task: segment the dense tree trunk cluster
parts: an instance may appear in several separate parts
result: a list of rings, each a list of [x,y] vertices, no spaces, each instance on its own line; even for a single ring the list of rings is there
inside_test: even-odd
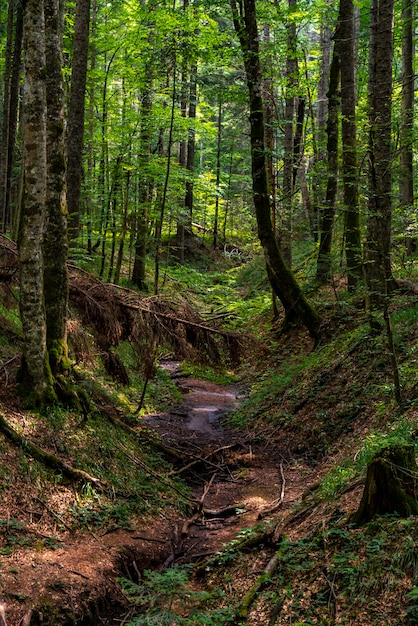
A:
[[[343,279],[349,290],[362,287],[373,328],[382,328],[381,315],[396,284],[392,274],[393,240],[405,246],[405,254],[414,254],[417,239],[414,206],[414,103],[415,84],[413,42],[415,13],[413,3],[373,0],[370,7],[357,7],[352,0],[340,0],[337,15],[328,3],[301,7],[297,0],[276,7],[276,13],[262,13],[262,27],[257,22],[255,1],[231,2],[232,12],[222,18],[187,0],[168,8],[141,3],[132,11],[125,2],[105,6],[89,0],[77,0],[75,6],[49,0],[37,4],[13,0],[2,10],[8,25],[0,41],[4,48],[0,174],[0,218],[3,231],[15,235],[19,226],[22,291],[21,307],[25,338],[24,370],[33,378],[35,368],[45,385],[66,360],[67,224],[73,257],[86,253],[93,262],[100,255],[100,276],[116,282],[125,278],[140,289],[160,289],[161,265],[173,257],[185,264],[196,243],[195,233],[217,251],[234,238],[251,248],[257,230],[273,291],[283,305],[285,324],[299,319],[317,339],[321,320],[306,298],[291,268],[295,256],[317,256],[312,273],[317,288]],[[401,99],[393,99],[393,78],[401,82]],[[69,86],[65,97],[61,67],[63,62]],[[357,140],[365,128],[368,132],[368,142]],[[369,33],[365,26],[365,17],[370,16]],[[368,95],[360,88],[368,80]],[[309,25],[319,23],[319,34]],[[310,19],[300,20],[301,10]],[[360,220],[362,206],[368,210]],[[24,75],[23,92],[18,88]]]

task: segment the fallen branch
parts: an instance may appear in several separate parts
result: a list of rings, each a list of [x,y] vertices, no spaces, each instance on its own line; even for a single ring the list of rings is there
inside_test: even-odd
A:
[[[255,583],[246,594],[242,600],[236,612],[236,624],[246,619],[250,609],[257,595],[261,590],[269,581],[271,576],[279,566],[280,562],[280,553],[276,552],[267,564],[262,573],[257,579]]]
[[[41,448],[19,433],[7,422],[0,413],[0,430],[17,446],[19,446],[28,452],[32,456],[50,468],[60,471],[63,475],[72,480],[89,482],[99,487],[105,486],[100,479],[92,476],[83,470],[75,468],[56,456]]]
[[[222,467],[210,461],[209,462],[209,458],[224,450],[232,448],[236,444],[231,444],[229,445],[220,447],[213,451],[209,453],[206,457],[202,457],[194,456],[194,460],[189,462],[188,464],[177,470],[174,470],[169,473],[169,475],[177,475],[182,473],[188,470],[194,466],[200,464],[200,463],[209,465],[221,471]]]

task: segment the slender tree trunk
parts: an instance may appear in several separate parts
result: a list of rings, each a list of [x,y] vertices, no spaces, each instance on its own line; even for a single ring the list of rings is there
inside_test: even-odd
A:
[[[198,69],[196,63],[191,67],[190,76],[190,82],[189,105],[188,118],[190,121],[188,132],[187,149],[186,168],[189,174],[189,178],[186,182],[186,191],[184,204],[185,208],[185,217],[186,221],[185,225],[186,233],[190,234],[192,231],[193,209],[194,196],[193,191],[194,187],[193,182],[195,163],[196,139],[195,124],[197,109],[197,87]]]
[[[12,204],[12,176],[15,157],[20,84],[23,28],[23,7],[22,0],[16,0],[9,5],[9,11],[13,19],[13,7],[15,11],[15,20],[7,25],[14,30],[14,41],[10,43],[10,59],[7,59],[9,52],[7,43],[6,58],[5,83],[3,117],[3,123],[0,196],[2,223],[3,231],[10,229],[17,224],[18,215],[14,215]]]
[[[9,138],[11,86],[12,64],[12,55],[13,41],[15,30],[14,22],[15,6],[15,0],[10,0],[8,6],[7,35],[6,44],[4,53],[5,57],[4,82],[2,134],[1,137],[0,182],[0,212],[2,232],[6,231],[8,220],[8,204],[6,199],[7,181],[7,170],[8,158]]]
[[[292,222],[293,200],[294,140],[295,94],[298,82],[298,75],[296,25],[292,15],[296,8],[296,0],[288,0],[290,20],[286,27],[287,31],[286,87],[284,129],[284,144],[283,185],[282,189],[283,193],[282,216],[280,230],[280,246],[284,259],[290,269],[292,262]]]
[[[333,231],[335,218],[336,202],[338,183],[338,121],[339,99],[340,67],[340,63],[339,50],[335,44],[331,64],[328,97],[327,144],[328,172],[328,178],[325,202],[322,212],[320,224],[320,243],[317,264],[317,268],[316,279],[320,284],[324,284],[330,281],[332,277],[332,260],[331,256]]]
[[[413,150],[414,105],[415,80],[413,63],[414,53],[414,44],[413,40],[414,32],[414,8],[412,0],[403,0],[402,11],[402,104],[401,113],[402,117],[401,136],[400,163],[401,167],[400,178],[401,205],[408,211],[414,206],[414,183]]]
[[[123,199],[123,212],[122,227],[120,235],[119,245],[116,264],[114,276],[114,283],[117,284],[119,283],[122,265],[124,248],[125,242],[128,226],[128,216],[129,200],[131,181],[131,174],[128,169],[125,176],[125,191]]]
[[[322,54],[320,73],[320,77],[317,94],[317,104],[316,127],[314,131],[314,143],[317,149],[314,153],[313,174],[313,201],[312,205],[313,211],[314,235],[314,240],[318,241],[319,237],[320,223],[320,219],[324,202],[326,183],[326,160],[327,154],[326,149],[327,139],[326,132],[328,105],[328,94],[332,44],[332,34],[328,21],[328,16],[324,15],[324,24],[321,29],[321,38],[320,42]]]
[[[167,159],[166,172],[160,207],[159,215],[157,219],[155,237],[155,244],[154,281],[154,293],[158,295],[159,287],[159,275],[161,251],[160,250],[165,213],[166,203],[171,167],[171,153],[173,141],[174,122],[175,112],[175,104],[177,88],[176,87],[176,63],[174,63],[173,72],[172,98],[171,107],[171,114],[169,132],[167,151]]]
[[[277,198],[277,179],[274,162],[274,157],[276,142],[275,123],[275,104],[274,89],[272,77],[273,71],[273,60],[271,54],[267,52],[265,62],[265,70],[263,80],[263,97],[265,117],[265,138],[268,178],[268,182],[271,195],[271,204],[272,224],[274,232],[276,232]],[[263,39],[269,50],[272,44],[270,29],[269,25],[265,24],[263,28]]]
[[[95,81],[92,80],[89,89],[89,111],[88,134],[87,176],[87,184],[89,188],[93,188],[93,177],[95,158],[93,146],[94,142],[95,116]],[[93,0],[92,7],[91,27],[90,48],[90,69],[93,74],[96,67],[96,43],[97,21],[97,12],[98,14],[97,0]],[[93,214],[92,199],[89,193],[86,198],[86,212],[87,248],[88,254],[92,254],[93,250],[93,245],[92,241],[93,235]]]
[[[217,142],[216,165],[216,187],[215,210],[213,229],[213,248],[216,249],[218,245],[219,210],[220,190],[221,159],[222,126],[222,94],[218,93],[218,105],[217,128]]]
[[[46,342],[46,328],[44,298],[44,274],[42,248],[42,243],[45,221],[45,213],[47,161],[46,145],[45,40],[44,7],[41,0],[26,0],[24,12],[24,41],[25,63],[23,143],[24,175],[24,184],[19,239],[20,271],[20,309],[23,331],[23,342],[22,382],[25,392],[31,395],[31,400],[36,403],[42,403],[53,395],[52,377],[49,366]]]
[[[68,282],[67,261],[68,255],[67,222],[65,150],[64,135],[64,93],[62,71],[62,32],[59,0],[44,0],[45,14],[46,56],[47,143],[47,180],[46,203],[46,225],[43,249],[44,261],[44,289],[47,331],[47,346],[50,366],[53,374],[68,366],[68,354],[66,325],[68,301]]]
[[[85,95],[88,60],[90,14],[90,0],[77,0],[74,30],[73,53],[70,96],[69,100],[66,144],[67,156],[67,199],[69,219],[69,237],[71,246],[75,246],[80,230],[81,200],[81,190],[83,175],[84,116],[85,112]]]
[[[284,307],[286,315],[285,323],[295,320],[300,320],[309,331],[312,337],[317,338],[319,333],[320,320],[316,312],[307,301],[293,275],[286,265],[279,249],[272,227],[267,174],[264,138],[264,120],[262,94],[262,76],[259,52],[257,22],[255,4],[255,0],[244,0],[241,14],[234,0],[231,0],[231,4],[235,29],[240,42],[243,54],[250,104],[251,150],[253,190],[253,196],[258,228],[258,235],[264,252],[269,279],[273,289]]]
[[[392,274],[390,253],[392,202],[392,157],[391,134],[392,81],[394,0],[372,0],[370,32],[369,107],[369,199],[366,248],[365,253],[365,268],[369,312],[382,307],[385,296],[395,286]]]
[[[357,49],[354,23],[355,17],[353,0],[340,0],[340,20],[336,44],[340,51],[341,76],[342,150],[342,169],[344,193],[344,208],[345,248],[347,267],[347,285],[349,291],[353,290],[361,279],[363,274],[360,229],[358,186],[356,107],[356,81]]]
[[[146,290],[146,258],[148,238],[149,220],[148,216],[149,210],[149,202],[151,195],[150,190],[151,184],[148,172],[151,147],[151,128],[152,98],[151,94],[152,84],[150,80],[149,86],[144,92],[142,96],[141,114],[140,149],[139,161],[138,202],[136,232],[134,248],[135,252],[134,257],[134,261],[131,279],[133,284],[142,290]]]

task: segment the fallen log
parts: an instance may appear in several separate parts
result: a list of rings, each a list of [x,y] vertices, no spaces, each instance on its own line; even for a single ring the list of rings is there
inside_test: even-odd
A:
[[[236,612],[235,621],[236,623],[240,623],[247,618],[249,611],[258,594],[269,581],[271,576],[279,566],[280,562],[280,552],[276,552],[271,558],[258,578],[253,586],[251,587],[242,600]]]

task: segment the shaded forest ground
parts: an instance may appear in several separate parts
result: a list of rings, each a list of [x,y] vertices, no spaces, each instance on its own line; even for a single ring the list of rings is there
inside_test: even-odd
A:
[[[394,401],[391,367],[385,334],[371,335],[359,300],[345,298],[343,289],[323,290],[319,304],[324,322],[323,342],[315,349],[306,334],[297,328],[281,338],[273,334],[269,309],[260,307],[250,327],[262,329],[251,341],[242,341],[241,363],[232,362],[226,335],[206,336],[203,328],[219,318],[232,339],[235,358],[240,342],[232,314],[210,310],[210,315],[193,314],[153,300],[142,307],[139,328],[144,329],[148,312],[175,316],[168,323],[187,317],[190,326],[174,326],[168,334],[185,339],[173,345],[159,343],[160,359],[147,359],[162,332],[161,325],[146,338],[128,332],[133,320],[116,312],[102,336],[91,322],[99,309],[74,308],[72,355],[75,360],[75,383],[91,401],[85,413],[57,406],[39,415],[23,409],[14,384],[20,349],[15,293],[10,285],[3,288],[0,332],[2,385],[0,394],[1,416],[23,437],[71,466],[83,470],[98,481],[78,480],[46,465],[22,443],[17,447],[4,432],[0,434],[1,464],[0,540],[1,591],[9,624],[116,624],[142,612],[144,625],[173,611],[186,624],[418,624],[418,533],[416,520],[385,516],[358,530],[349,524],[349,514],[359,506],[367,464],[377,449],[389,442],[415,442],[418,413],[417,347],[418,331],[417,296],[410,292],[393,300],[391,310],[405,403],[402,413]],[[195,572],[175,581],[177,604],[163,594],[150,596],[150,586],[170,586],[169,573],[191,562]],[[143,583],[143,606],[131,601],[121,592],[119,578]],[[121,300],[137,317],[137,299],[121,289]],[[186,359],[182,369],[161,367],[163,357]],[[202,286],[197,273],[189,299],[195,308]],[[148,585],[144,570],[153,570],[161,578]],[[203,344],[204,365],[190,364]],[[77,298],[87,284],[73,282]],[[241,299],[250,298],[247,286],[239,287]],[[88,286],[95,292],[103,287],[94,281]],[[204,590],[210,593],[205,599],[192,594]],[[218,360],[218,368],[208,367],[211,359]]]

